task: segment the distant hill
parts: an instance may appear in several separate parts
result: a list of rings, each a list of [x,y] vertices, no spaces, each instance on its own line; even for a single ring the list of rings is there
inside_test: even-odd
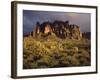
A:
[[[91,32],[85,32],[83,33],[82,34],[83,38],[91,39]]]

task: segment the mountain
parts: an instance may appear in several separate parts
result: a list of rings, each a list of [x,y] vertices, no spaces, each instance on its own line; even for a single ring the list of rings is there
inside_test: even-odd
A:
[[[69,21],[64,21],[66,22],[62,21],[59,21],[57,20],[53,22],[52,23],[48,21],[47,22],[43,22],[41,25],[38,21],[36,24],[35,28],[30,34],[30,36],[36,37],[41,36],[45,37],[46,36],[51,35],[51,33],[54,33],[57,37],[62,38],[75,39],[80,40],[82,38],[82,34],[80,30],[80,27],[77,25],[73,24],[69,24]]]

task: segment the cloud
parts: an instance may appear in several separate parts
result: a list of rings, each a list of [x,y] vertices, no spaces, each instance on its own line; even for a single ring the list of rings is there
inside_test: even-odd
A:
[[[90,30],[90,25],[91,27],[90,22],[90,14],[88,13],[77,13],[63,12],[59,12],[45,11],[38,11],[24,10],[23,13],[23,18],[24,20],[23,21],[24,33],[26,32],[26,33],[32,30],[35,26],[37,21],[39,21],[41,23],[45,22],[43,21],[48,21],[52,22],[56,20],[60,20],[64,21],[68,20],[70,24],[75,24],[79,26],[80,26],[82,32],[89,32]]]

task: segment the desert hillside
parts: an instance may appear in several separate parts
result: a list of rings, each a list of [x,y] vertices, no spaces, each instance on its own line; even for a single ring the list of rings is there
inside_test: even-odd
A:
[[[48,22],[45,22],[41,24],[38,22],[37,21],[36,27],[28,36],[24,36],[23,47],[23,64],[24,62],[23,67],[25,69],[42,68],[47,68],[64,67],[83,66],[90,66],[91,60],[91,42],[89,38],[85,37],[85,32],[83,38],[82,36],[82,32],[80,31],[80,27],[76,25],[72,25],[67,22],[60,21],[56,21],[52,23]],[[89,34],[88,36],[90,36]]]

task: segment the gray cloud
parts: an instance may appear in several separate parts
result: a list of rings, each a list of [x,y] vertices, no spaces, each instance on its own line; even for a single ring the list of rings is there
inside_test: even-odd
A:
[[[70,24],[75,24],[79,26],[80,26],[81,31],[84,32],[90,32],[90,25],[91,27],[90,22],[90,18],[91,20],[90,15],[89,13],[76,13],[62,12],[58,12],[44,11],[35,11],[27,10],[23,10],[23,25],[24,29],[23,27],[24,31],[24,35],[26,33],[28,33],[33,30],[35,26],[37,21],[39,21],[41,23],[45,22],[43,21],[48,21],[52,22],[56,20],[60,20],[64,21],[68,20]]]

